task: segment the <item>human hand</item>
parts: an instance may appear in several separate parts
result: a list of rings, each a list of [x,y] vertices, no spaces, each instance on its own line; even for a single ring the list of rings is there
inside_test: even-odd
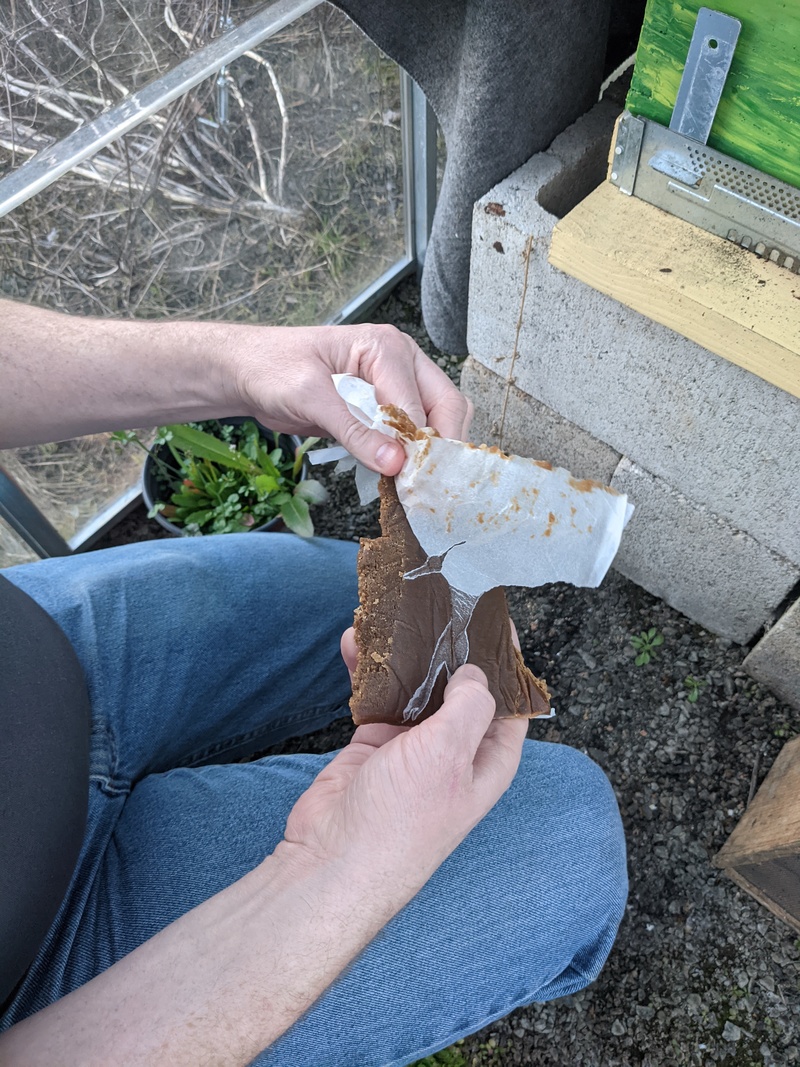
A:
[[[436,364],[429,360],[410,337],[387,325],[275,327],[213,322],[122,321],[68,316],[0,299],[0,446],[10,447],[118,429],[210,419],[228,415],[248,415],[281,432],[334,437],[365,465],[390,476],[399,472],[405,458],[401,444],[379,432],[369,430],[349,413],[331,381],[332,373],[352,373],[374,385],[379,403],[398,405],[418,426],[430,425],[446,437],[459,439],[467,432],[472,406]]]
[[[403,906],[492,807],[508,787],[518,767],[527,721],[516,719],[493,719],[494,703],[481,670],[469,664],[458,669],[448,683],[441,709],[414,728],[377,724],[359,726],[350,744],[325,768],[291,811],[284,836],[288,846],[307,861],[344,865],[355,893],[377,891],[391,913]],[[350,670],[354,667],[355,649],[350,630],[343,640],[343,654]]]
[[[334,373],[351,373],[374,384],[379,403],[393,404],[405,410],[415,424],[432,426],[447,438],[462,439],[472,418],[472,404],[407,335],[386,324],[300,328],[229,327],[223,344],[234,360],[236,388],[240,405],[270,428],[283,432],[333,437],[367,467],[391,476],[399,472],[406,456],[401,445],[378,431],[370,430],[352,416],[336,391],[330,376]]]

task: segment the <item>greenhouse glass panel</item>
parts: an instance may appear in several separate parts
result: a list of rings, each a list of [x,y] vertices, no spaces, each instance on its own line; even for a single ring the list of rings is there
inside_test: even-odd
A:
[[[0,295],[79,315],[179,319],[200,318],[280,325],[309,325],[337,319],[339,311],[408,255],[404,216],[400,71],[337,10],[323,3],[235,60],[0,219]],[[20,0],[0,10],[0,177],[162,74],[264,5],[225,3],[220,0],[122,3],[66,0]],[[81,530],[136,483],[141,459],[102,436],[0,454],[0,462],[66,540],[81,541]],[[0,543],[0,566],[13,561]]]
[[[39,558],[36,554],[11,528],[7,523],[0,521],[0,559],[4,567],[12,566],[21,563],[31,562]]]

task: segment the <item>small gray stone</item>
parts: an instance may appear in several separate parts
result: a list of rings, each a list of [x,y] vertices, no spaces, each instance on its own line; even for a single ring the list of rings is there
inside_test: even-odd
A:
[[[732,1042],[738,1042],[742,1036],[742,1032],[740,1028],[729,1021],[726,1021],[722,1032],[722,1039]]]
[[[689,1013],[693,1015],[699,1014],[702,1008],[703,1004],[701,997],[696,993],[690,993],[686,1000],[686,1006]]]

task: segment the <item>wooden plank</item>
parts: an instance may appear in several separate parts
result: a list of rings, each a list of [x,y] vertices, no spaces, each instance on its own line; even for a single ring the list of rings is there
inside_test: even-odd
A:
[[[699,8],[705,5],[741,20],[742,29],[708,145],[795,186],[800,186],[800,5],[797,0],[665,0],[648,0],[627,106],[632,111],[668,127]]]
[[[777,386],[800,398],[800,277],[634,197],[627,197],[606,181],[556,224],[552,235],[549,263]]]
[[[758,792],[730,837],[713,861],[715,865],[726,869],[761,863],[773,858],[800,852],[800,736],[785,744]]]

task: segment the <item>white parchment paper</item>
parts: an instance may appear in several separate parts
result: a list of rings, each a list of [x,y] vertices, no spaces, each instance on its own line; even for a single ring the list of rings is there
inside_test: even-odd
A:
[[[401,440],[408,459],[395,480],[399,498],[414,533],[428,557],[441,557],[441,572],[452,587],[475,597],[496,586],[515,585],[536,587],[552,581],[564,581],[578,586],[597,587],[608,571],[633,508],[626,496],[596,481],[575,478],[570,472],[543,461],[506,455],[498,450],[437,437],[431,429],[421,429],[412,434],[399,430],[391,410],[378,406],[372,385],[351,375],[333,375],[336,387],[352,414],[368,426]]]

